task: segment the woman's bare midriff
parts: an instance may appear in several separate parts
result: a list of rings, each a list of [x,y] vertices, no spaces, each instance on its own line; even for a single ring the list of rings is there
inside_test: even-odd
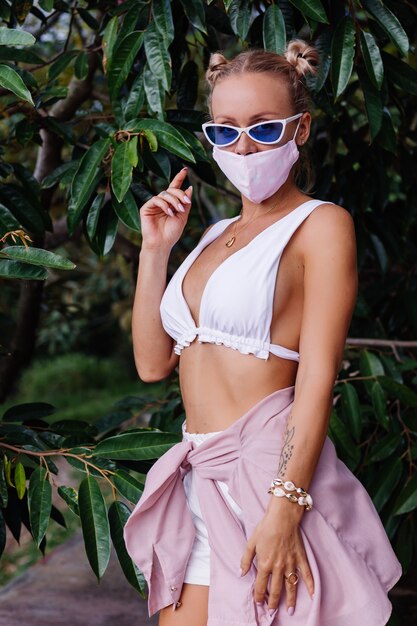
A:
[[[179,362],[179,377],[182,397],[185,410],[187,432],[204,433],[223,430],[232,424],[261,399],[277,390],[294,385],[298,367],[297,361],[282,358],[270,353],[267,360],[259,358],[252,354],[243,354],[230,347],[208,343],[199,343],[198,338],[182,350]],[[298,351],[303,303],[303,285],[304,271],[302,259],[301,226],[294,234],[282,253],[275,289],[273,315],[271,327],[271,342]],[[207,259],[203,259],[204,249],[186,275],[183,284],[183,292],[194,318],[196,314],[195,308],[197,284],[202,282],[198,275],[199,270]],[[209,246],[211,254],[215,254],[215,243]]]

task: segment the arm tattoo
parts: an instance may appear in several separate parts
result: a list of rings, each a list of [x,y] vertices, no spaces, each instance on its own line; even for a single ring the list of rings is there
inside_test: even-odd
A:
[[[288,419],[285,433],[283,439],[283,444],[280,456],[277,477],[284,479],[287,468],[287,464],[290,459],[291,458],[294,446],[291,442],[294,436],[295,426],[290,426],[290,422],[292,418],[292,412],[290,412]]]

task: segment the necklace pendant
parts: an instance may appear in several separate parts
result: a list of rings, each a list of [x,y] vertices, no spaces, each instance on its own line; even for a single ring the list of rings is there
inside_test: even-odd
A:
[[[228,247],[231,247],[235,241],[235,236],[232,237],[232,238],[227,241],[225,245]]]

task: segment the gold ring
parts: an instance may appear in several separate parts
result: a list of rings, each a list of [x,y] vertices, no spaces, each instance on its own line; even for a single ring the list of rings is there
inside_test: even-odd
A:
[[[296,585],[298,582],[299,578],[296,572],[291,572],[288,574],[284,574],[285,579],[287,580],[289,584],[294,585]],[[289,580],[291,576],[295,576],[296,578],[296,580],[295,581],[291,581]]]

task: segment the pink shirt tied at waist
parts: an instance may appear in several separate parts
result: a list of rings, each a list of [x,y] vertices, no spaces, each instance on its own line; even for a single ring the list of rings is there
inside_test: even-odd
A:
[[[304,513],[299,527],[314,580],[315,593],[312,600],[300,573],[294,616],[287,615],[285,587],[283,585],[278,608],[270,616],[266,602],[258,608],[253,597],[258,558],[254,557],[250,570],[241,578],[238,573],[246,543],[264,514],[271,494],[266,493],[272,478],[276,475],[286,422],[294,397],[294,385],[276,391],[259,401],[231,425],[196,447],[193,441],[183,441],[175,444],[155,462],[147,476],[144,491],[124,527],[124,538],[129,555],[142,572],[148,584],[148,611],[150,616],[171,603],[174,610],[181,593],[186,566],[193,544],[195,530],[181,479],[193,466],[202,514],[206,523],[211,551],[207,626],[385,626],[393,609],[387,593],[401,577],[402,569],[371,499],[363,485],[337,456],[332,440],[327,436],[309,489],[315,505]],[[244,528],[216,483],[217,479],[226,482],[231,496],[243,510]]]

